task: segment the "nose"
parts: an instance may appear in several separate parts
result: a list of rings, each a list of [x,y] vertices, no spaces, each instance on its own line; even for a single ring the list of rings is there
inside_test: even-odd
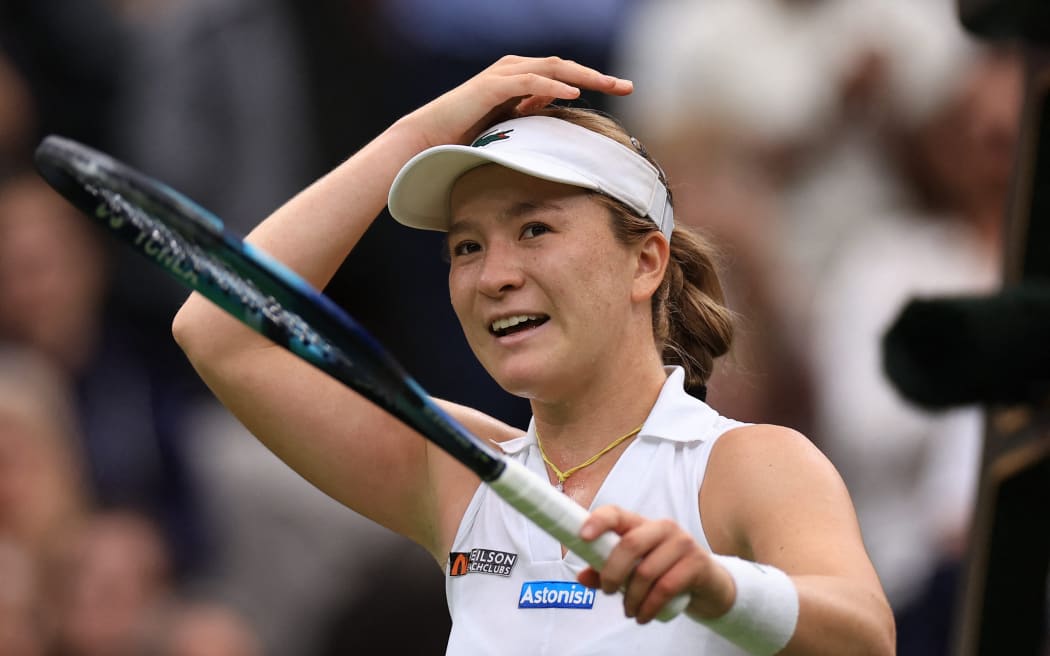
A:
[[[491,243],[485,251],[478,280],[478,290],[483,294],[493,298],[497,298],[510,291],[521,287],[524,281],[524,277],[520,261],[515,255],[514,248],[497,243]]]

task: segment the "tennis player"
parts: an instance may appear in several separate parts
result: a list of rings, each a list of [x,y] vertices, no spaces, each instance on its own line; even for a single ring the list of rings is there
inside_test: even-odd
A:
[[[849,497],[835,469],[806,438],[784,427],[743,424],[723,417],[698,398],[715,358],[729,350],[732,330],[707,244],[676,224],[664,174],[614,121],[583,110],[547,107],[553,99],[577,99],[581,88],[625,96],[633,84],[563,59],[506,57],[465,83],[399,120],[366,147],[268,217],[248,238],[321,288],[325,285],[385,204],[404,225],[448,232],[450,300],[475,355],[502,388],[530,400],[534,416],[526,432],[451,402],[439,401],[448,412],[592,512],[580,535],[587,540],[611,530],[623,537],[601,572],[594,571],[505,504],[459,463],[369,402],[244,327],[195,294],[175,317],[174,334],[212,390],[269,448],[315,485],[355,510],[423,545],[445,569],[451,618],[449,654],[891,654],[895,646],[891,612],[863,546]],[[651,622],[667,601],[684,592],[690,601],[684,614],[668,622]]]

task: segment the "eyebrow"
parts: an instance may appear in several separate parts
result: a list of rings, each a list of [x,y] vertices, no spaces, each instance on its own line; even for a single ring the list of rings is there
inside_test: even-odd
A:
[[[533,214],[548,211],[561,211],[564,207],[556,202],[546,201],[520,201],[501,211],[498,217],[500,221],[508,221],[521,218]],[[454,237],[456,234],[469,231],[477,226],[477,222],[467,217],[450,224],[447,234],[449,238]]]

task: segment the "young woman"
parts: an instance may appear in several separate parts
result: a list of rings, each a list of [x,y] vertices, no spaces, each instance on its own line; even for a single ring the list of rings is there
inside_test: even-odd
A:
[[[453,416],[593,511],[581,532],[585,540],[613,530],[623,537],[602,572],[595,572],[503,504],[461,465],[367,401],[234,322],[200,297],[192,296],[175,319],[175,336],[214,392],[267,446],[315,485],[355,510],[423,545],[445,569],[453,626],[449,654],[513,653],[890,654],[894,643],[892,615],[864,550],[848,495],[832,466],[804,437],[783,427],[734,423],[684,391],[702,389],[714,358],[728,350],[731,328],[706,245],[674,223],[667,183],[642,149],[613,122],[588,112],[546,108],[552,100],[577,98],[581,87],[618,95],[632,92],[632,84],[565,60],[505,57],[475,77],[395,123],[369,145],[286,204],[252,232],[249,239],[322,288],[388,200],[392,215],[407,225],[448,231],[450,297],[467,339],[483,366],[504,389],[529,399],[535,417],[524,433],[469,408],[440,401]],[[690,596],[686,614],[666,623],[650,622],[667,601],[682,592]]]

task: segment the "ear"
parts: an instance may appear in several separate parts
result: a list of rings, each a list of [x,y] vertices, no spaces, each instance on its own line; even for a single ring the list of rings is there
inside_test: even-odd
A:
[[[636,265],[632,291],[632,300],[637,302],[649,300],[660,286],[670,259],[670,247],[666,238],[660,231],[652,231],[647,234],[637,247],[636,256]]]

